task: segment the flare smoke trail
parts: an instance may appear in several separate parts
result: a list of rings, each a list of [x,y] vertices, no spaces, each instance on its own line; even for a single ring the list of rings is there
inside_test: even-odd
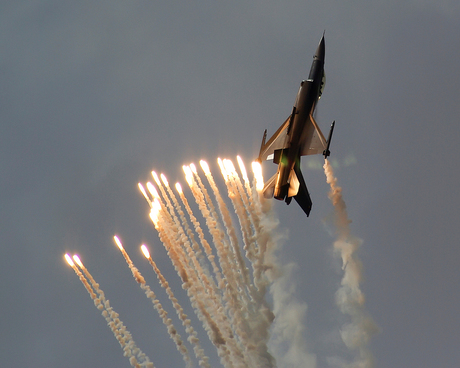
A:
[[[65,259],[75,272],[86,289],[87,290],[97,309],[102,311],[101,313],[106,320],[109,327],[122,348],[132,367],[139,368],[143,367],[148,368],[154,368],[153,364],[150,360],[136,345],[130,333],[119,318],[119,316],[110,305],[103,292],[92,276],[80,260],[78,256],[73,256],[75,264],[69,254],[65,254]],[[77,263],[87,277],[88,281],[85,277],[78,269],[75,263]],[[98,294],[99,298],[97,297],[96,293]]]
[[[184,166],[185,177],[198,209],[196,214],[178,182],[176,188],[179,198],[173,193],[165,176],[161,173],[161,179],[152,171],[157,187],[147,182],[148,193],[140,183],[139,188],[150,208],[150,218],[190,300],[191,305],[218,354],[224,368],[276,368],[277,364],[272,354],[276,356],[279,366],[285,368],[316,367],[316,357],[308,353],[303,335],[306,304],[294,300],[295,286],[290,277],[295,264],[280,266],[274,254],[285,235],[277,231],[278,222],[271,209],[272,200],[265,200],[262,194],[263,182],[260,164],[253,163],[254,180],[251,187],[242,159],[238,158],[242,180],[230,160],[218,160],[234,214],[230,211],[206,163],[201,160],[200,165],[207,182],[206,186],[194,165]],[[359,287],[361,280],[361,264],[354,254],[361,242],[351,235],[345,204],[331,168],[327,160],[324,166],[327,180],[331,187],[330,197],[336,211],[337,239],[333,245],[342,256],[344,273],[341,287],[337,293],[337,303],[343,313],[350,317],[351,322],[341,328],[342,339],[349,348],[359,351],[350,368],[372,368],[372,356],[367,347],[370,337],[377,329],[364,308],[364,297]],[[153,364],[136,346],[131,336],[109,304],[99,286],[79,260],[75,260],[83,272],[79,270],[67,254],[67,260],[89,293],[96,306],[102,313],[132,366],[153,368]],[[200,367],[209,368],[210,364],[190,321],[145,246],[141,249],[157,276],[185,330]],[[115,239],[135,279],[153,303],[187,365],[192,364],[182,340],[157,298],[133,263],[117,238]],[[273,296],[273,310],[266,301],[267,290]],[[201,216],[204,220],[201,224],[196,216]]]
[[[365,298],[360,288],[360,284],[362,280],[362,265],[355,253],[361,244],[361,240],[351,234],[349,225],[351,221],[348,217],[345,203],[342,197],[342,188],[337,185],[337,179],[334,175],[332,167],[326,158],[324,166],[327,181],[330,185],[329,197],[334,207],[336,216],[335,220],[337,231],[337,238],[334,244],[335,250],[340,253],[342,260],[344,275],[341,282],[341,286],[336,294],[336,302],[343,314],[350,315],[351,322],[342,327],[341,334],[342,339],[348,348],[353,350],[357,350],[358,354],[353,363],[348,366],[351,368],[370,368],[374,366],[374,359],[368,347],[371,336],[377,332],[377,327],[372,319],[368,314],[364,306]]]
[[[155,294],[147,284],[144,278],[139,271],[134,265],[118,237],[114,236],[115,243],[116,243],[131,271],[134,278],[140,286],[144,291],[146,295],[152,302],[160,317],[167,328],[168,333],[175,344],[177,349],[182,356],[186,364],[187,368],[191,368],[191,361],[186,348],[183,344],[182,338],[174,326],[170,318],[167,317],[167,312],[163,308],[161,304],[157,298]]]
[[[240,250],[241,248],[232,218],[215,185],[209,170],[203,169],[211,186],[221,214],[217,214],[215,207],[194,166],[184,168],[186,178],[196,202],[204,218],[215,245],[221,272],[214,275],[218,279],[220,273],[225,281],[223,288],[215,288],[217,280],[208,277],[197,261],[190,245],[194,240],[190,235],[191,229],[186,221],[175,197],[168,188],[167,181],[162,175],[165,191],[159,180],[155,179],[162,196],[161,201],[167,205],[163,207],[158,200],[152,210],[151,217],[163,243],[170,256],[179,275],[184,281],[184,287],[188,292],[197,315],[203,322],[209,336],[218,349],[222,364],[227,367],[275,367],[274,358],[267,352],[268,328],[274,318],[265,303],[254,297],[254,275],[250,276],[249,271]],[[255,225],[248,220],[256,214],[248,214],[248,206],[243,205],[245,193],[237,188],[239,179],[234,169],[228,170],[221,170],[227,183],[227,189],[236,209],[240,222],[243,218],[246,223],[240,227],[246,245],[249,241],[254,249],[253,253],[259,253]],[[259,231],[265,243],[267,230]],[[202,243],[205,253],[209,253],[209,249]],[[190,208],[186,205],[186,209],[190,216]],[[195,298],[196,294],[200,295],[200,301]],[[191,215],[192,224],[196,217]],[[263,269],[270,270],[269,265]],[[214,270],[218,265],[212,265]]]
[[[273,313],[265,299],[269,285],[277,289],[277,279],[286,281],[273,253],[277,249],[279,237],[275,234],[278,222],[273,215],[270,202],[261,195],[263,180],[260,165],[253,162],[254,184],[252,189],[242,160],[237,158],[244,184],[230,160],[219,160],[229,199],[232,204],[239,226],[235,222],[217,186],[206,162],[201,161],[200,165],[209,185],[210,193],[193,164],[184,167],[186,179],[205,224],[201,226],[178,182],[176,186],[182,206],[172,191],[165,176],[161,173],[161,179],[152,171],[158,190],[148,181],[146,190],[139,182],[139,189],[151,208],[150,217],[189,298],[194,311],[216,349],[222,365],[226,368],[276,368],[276,363],[268,348],[270,336],[269,330],[276,316],[274,327],[275,345],[294,342],[295,347],[281,357],[280,363],[287,367],[305,365],[305,356],[293,353],[301,344],[299,334],[292,334],[290,327],[284,324],[287,313],[292,313],[292,308],[285,309],[277,301]],[[80,266],[87,277],[88,281],[72,262],[72,266],[93,299],[97,308],[101,310],[114,334],[133,366],[153,368],[153,365],[135,345],[132,338],[108,303],[98,285],[84,267]],[[162,274],[150,256],[144,245],[143,253],[149,261],[184,327],[200,367],[209,368],[208,358],[201,347],[197,334]],[[190,362],[187,352],[180,337],[159,301],[129,257],[118,238],[114,237],[135,279],[151,299],[188,366]],[[297,332],[303,321],[298,320],[294,323]],[[277,298],[281,293],[275,290],[271,293]]]
[[[200,367],[206,368],[210,368],[209,359],[204,353],[203,349],[202,349],[196,332],[192,326],[191,322],[176,298],[169,284],[165,278],[156,264],[150,256],[150,254],[146,246],[142,244],[141,249],[144,255],[147,259],[151,265],[157,276],[158,280],[160,284],[165,290],[176,311],[176,312],[184,327],[186,332],[189,336],[188,341],[193,345],[193,349],[196,357],[199,361]]]

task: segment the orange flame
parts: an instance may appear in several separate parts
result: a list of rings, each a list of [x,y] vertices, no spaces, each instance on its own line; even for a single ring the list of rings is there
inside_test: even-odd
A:
[[[228,180],[228,174],[224,166],[224,164],[221,158],[218,158],[218,163],[220,168],[225,181],[227,182]]]
[[[248,178],[244,163],[240,156],[237,156],[237,161],[244,181],[247,182],[249,181]]]
[[[209,165],[204,160],[200,160],[200,165],[202,168],[205,174],[205,175],[209,175],[210,173]]]
[[[72,255],[74,256],[72,257],[75,262],[75,264],[76,262],[78,266],[83,269],[84,268],[83,264],[80,259],[78,255],[74,254],[76,255]]]
[[[148,182],[147,184],[147,188],[154,198],[160,198],[159,194],[158,193],[158,192],[154,186],[151,182]]]
[[[158,221],[159,213],[161,209],[161,205],[158,199],[156,198],[153,203],[152,208],[150,214],[149,214],[152,221],[153,221],[156,227],[158,225]]]
[[[113,237],[116,243],[120,250],[123,250],[124,249],[122,244],[118,237],[116,235]]]
[[[142,246],[141,244],[141,249],[144,256],[148,259],[150,258],[150,254],[148,248],[143,244]]]
[[[155,171],[152,171],[151,173],[154,179],[158,186],[162,185],[161,184],[160,180],[158,176]]]
[[[256,182],[256,190],[259,192],[263,190],[264,186],[264,181],[262,173],[262,168],[260,163],[256,161],[255,161],[253,162],[252,163],[252,168]]]
[[[169,185],[168,181],[166,177],[162,172],[160,175],[161,179],[166,187],[170,186]]]
[[[184,170],[186,180],[190,187],[191,186],[193,185],[193,174],[191,168],[189,166],[183,165],[183,172]]]
[[[141,192],[147,201],[150,202],[150,199],[147,194],[142,184],[140,183],[138,183],[138,186]]]
[[[69,254],[66,253],[64,257],[67,262],[71,267],[75,267],[75,265],[72,259]]]

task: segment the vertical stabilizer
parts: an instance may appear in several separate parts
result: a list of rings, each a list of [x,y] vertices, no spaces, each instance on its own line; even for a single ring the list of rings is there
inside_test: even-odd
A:
[[[312,202],[307,188],[304,179],[300,170],[300,163],[296,163],[294,166],[295,173],[298,181],[299,183],[299,188],[297,193],[298,194],[294,196],[294,198],[308,217],[310,213],[312,205]]]

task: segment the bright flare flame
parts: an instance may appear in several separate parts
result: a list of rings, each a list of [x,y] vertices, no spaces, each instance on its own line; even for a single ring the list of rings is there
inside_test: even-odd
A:
[[[160,198],[159,194],[158,193],[158,192],[154,186],[151,182],[148,182],[147,184],[147,188],[154,198]]]
[[[226,183],[228,180],[228,174],[224,166],[224,164],[221,158],[218,158],[218,164],[221,170],[223,177]]]
[[[159,213],[161,209],[161,205],[157,197],[155,200],[154,200],[150,214],[149,214],[151,219],[155,225],[155,227],[158,223],[158,221]]]
[[[197,174],[196,166],[195,166],[192,162],[189,166],[193,174]]]
[[[189,166],[183,165],[183,172],[184,170],[186,180],[190,187],[191,186],[193,185],[193,174],[191,168]]]
[[[150,254],[148,248],[143,244],[141,247],[141,249],[143,253],[144,256],[148,259],[150,258]]]
[[[262,168],[260,163],[256,161],[255,161],[253,162],[252,163],[252,168],[256,182],[256,190],[259,192],[263,190],[264,186],[264,181],[262,173]]]
[[[223,164],[227,173],[228,176],[230,176],[234,177],[236,172],[235,168],[231,160],[228,159],[224,159],[223,162]]]
[[[211,173],[209,167],[209,165],[204,160],[200,160],[200,165],[202,168],[205,174],[205,175],[209,175]]]
[[[246,182],[250,181],[248,179],[247,172],[245,168],[243,161],[240,156],[237,156],[237,160],[240,170],[242,174],[243,178],[244,181]]]
[[[73,259],[78,266],[83,269],[84,268],[83,264],[80,259],[78,255],[74,254],[76,255],[73,255]]]
[[[120,250],[123,250],[124,249],[122,244],[118,237],[116,235],[113,237],[116,243]]]
[[[166,187],[170,186],[169,185],[168,181],[165,175],[161,173],[160,175],[161,179]]]
[[[178,181],[175,185],[176,189],[179,194],[183,194],[182,188],[179,182]]]
[[[154,179],[158,186],[162,185],[161,184],[160,180],[158,176],[155,171],[152,171],[151,173]]]
[[[150,199],[147,194],[142,184],[140,183],[138,183],[138,186],[141,192],[147,201],[150,202]]]
[[[72,259],[69,254],[65,254],[64,258],[65,258],[67,262],[71,267],[75,267],[75,265]]]

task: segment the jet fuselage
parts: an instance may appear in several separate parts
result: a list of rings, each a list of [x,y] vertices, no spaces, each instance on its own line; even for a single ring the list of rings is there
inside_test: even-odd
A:
[[[324,35],[316,51],[309,75],[307,80],[302,81],[298,92],[289,124],[286,140],[284,147],[279,158],[278,173],[273,195],[276,199],[283,200],[288,196],[288,192],[290,185],[290,176],[293,171],[295,165],[300,159],[300,152],[303,147],[310,144],[309,140],[313,135],[315,128],[313,124],[309,124],[314,110],[321,93],[322,83],[324,83],[324,60],[325,52]]]

